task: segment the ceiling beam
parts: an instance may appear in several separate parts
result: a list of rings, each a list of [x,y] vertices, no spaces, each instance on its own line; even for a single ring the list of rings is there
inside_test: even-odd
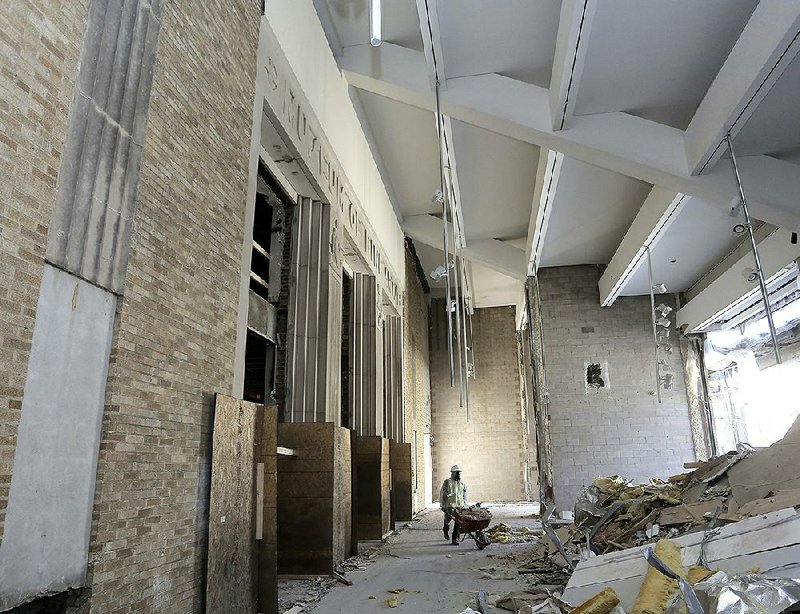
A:
[[[654,186],[645,200],[599,281],[600,299],[602,307],[610,306],[621,293],[641,263],[646,260],[647,247],[652,248],[665,233],[667,229],[677,217],[687,199],[684,194]]]
[[[528,275],[535,275],[540,263],[550,216],[554,206],[555,195],[561,173],[561,169],[564,157],[561,153],[542,148],[540,152],[528,231],[526,248],[527,270]]]
[[[737,258],[717,277],[683,306],[676,314],[677,326],[688,332],[697,332],[705,330],[723,314],[745,300],[747,296],[759,291],[757,284],[747,280],[747,272],[755,267],[752,254],[748,251]],[[776,229],[758,243],[759,253],[764,275],[768,281],[785,267],[800,256],[800,244],[792,244],[790,240],[791,232],[781,229]]]
[[[524,251],[507,243],[494,239],[471,240],[468,246],[459,250],[459,256],[470,262],[479,264],[507,276],[520,280],[525,280],[527,276]],[[440,250],[442,249],[442,220],[432,215],[414,215],[405,217],[402,227],[405,234],[415,240]]]
[[[447,90],[440,96],[443,112],[455,119],[519,140],[557,151],[573,158],[663,187],[728,206],[738,200],[735,181],[726,169],[696,177],[688,173],[683,131],[620,112],[574,117],[569,130],[553,131],[551,122],[548,90],[496,74],[485,74],[449,80]],[[345,48],[341,64],[342,70],[351,85],[419,107],[431,109],[433,102],[427,90],[424,53],[385,43],[378,49],[363,45]],[[796,166],[789,164],[782,170],[765,156],[758,156],[742,164],[782,173],[779,179],[755,171],[747,182],[746,188],[752,215],[756,218],[787,228],[800,229],[800,204],[795,197],[800,191],[800,174],[796,173]],[[773,189],[776,183],[780,184],[781,190]]]
[[[754,110],[800,49],[800,2],[788,2],[784,0],[762,0],[756,7],[740,36],[697,109],[685,134],[685,144],[690,173],[698,174],[711,167],[724,152],[724,137],[730,131],[733,136],[744,126]]]
[[[563,0],[561,7],[560,17],[549,91],[549,98],[553,130],[560,130],[568,127],[574,108],[587,53],[589,36],[592,22],[597,6],[597,0]]]

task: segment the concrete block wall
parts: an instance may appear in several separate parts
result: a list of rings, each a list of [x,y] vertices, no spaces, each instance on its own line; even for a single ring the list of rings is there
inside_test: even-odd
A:
[[[695,460],[679,349],[674,328],[671,335],[674,350],[669,361],[675,374],[673,390],[663,391],[663,403],[659,404],[652,393],[655,389],[649,297],[620,297],[611,307],[601,308],[599,302],[598,282],[601,271],[595,266],[543,268],[539,275],[547,390],[550,398],[550,429],[552,449],[555,498],[559,509],[570,509],[582,487],[600,476],[618,474],[638,482],[682,472],[684,462]],[[586,362],[607,364],[609,389],[587,389],[584,383]],[[660,302],[670,303],[670,297],[659,297]]]
[[[514,501],[525,500],[523,421],[520,388],[520,376],[514,307],[476,309],[473,318],[473,342],[476,378],[470,380],[470,421],[466,420],[466,409],[459,406],[459,387],[449,387],[449,371],[447,353],[447,326],[444,301],[437,299],[431,303],[431,376],[433,456],[433,500],[438,501],[441,482],[449,476],[449,468],[457,463],[463,471],[462,478],[467,485],[469,501]]]
[[[278,428],[278,445],[296,450],[297,457],[278,456],[277,540],[278,574],[329,574],[336,562],[349,556],[351,524],[351,470],[350,437],[348,430],[329,423],[279,423]]]
[[[426,476],[425,457],[425,437],[430,434],[431,414],[431,387],[429,357],[429,330],[428,303],[416,270],[415,257],[412,251],[412,246],[407,239],[405,259],[405,281],[406,289],[403,306],[403,397],[405,420],[405,441],[410,442],[412,450],[412,469],[413,511],[417,512],[425,507],[426,499],[426,481],[430,481],[430,476]]]
[[[60,168],[87,14],[89,0],[78,0],[68,3],[24,2],[3,2],[0,6],[0,89],[3,93],[0,108],[0,270],[0,384],[0,542],[2,537],[19,420],[50,220],[57,195],[57,176]]]

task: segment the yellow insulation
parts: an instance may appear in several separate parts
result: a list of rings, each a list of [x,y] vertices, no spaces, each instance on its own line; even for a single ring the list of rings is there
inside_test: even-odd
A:
[[[572,610],[569,614],[609,614],[620,602],[619,597],[614,589],[609,587],[585,601]]]
[[[669,601],[678,589],[678,582],[667,577],[651,566],[648,566],[648,570],[630,614],[664,614]],[[661,539],[655,547],[655,554],[667,567],[682,577],[686,577],[686,570],[681,563],[681,553],[680,546],[669,540]]]

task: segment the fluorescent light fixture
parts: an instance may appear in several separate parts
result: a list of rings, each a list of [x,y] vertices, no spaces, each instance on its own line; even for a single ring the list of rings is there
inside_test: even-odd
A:
[[[370,44],[376,47],[380,46],[382,42],[382,25],[381,4],[381,0],[370,0]]]
[[[654,284],[652,288],[654,293],[657,294],[663,294],[667,293],[667,289],[665,285],[662,283],[658,284]]]
[[[671,324],[670,320],[666,318],[663,317],[656,320],[657,325],[665,328],[669,328]]]

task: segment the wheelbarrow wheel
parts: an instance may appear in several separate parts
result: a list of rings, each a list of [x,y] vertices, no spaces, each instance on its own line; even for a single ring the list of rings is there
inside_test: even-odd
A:
[[[482,550],[491,543],[489,536],[483,530],[481,530],[476,533],[475,539],[478,550]]]

